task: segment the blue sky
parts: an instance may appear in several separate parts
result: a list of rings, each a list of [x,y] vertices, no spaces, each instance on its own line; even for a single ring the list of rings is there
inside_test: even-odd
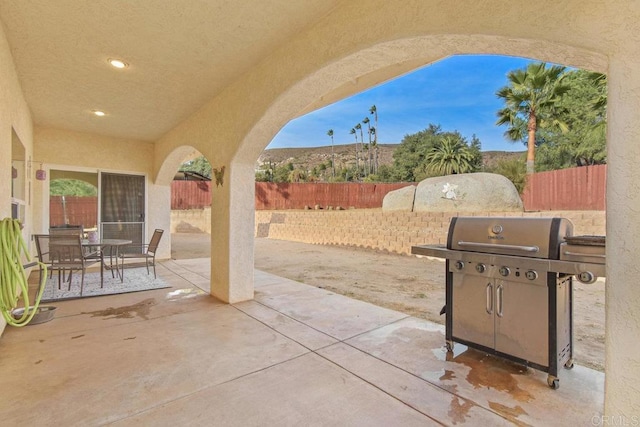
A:
[[[481,141],[483,150],[523,151],[527,148],[522,143],[511,143],[504,138],[505,126],[495,126],[497,112],[504,104],[495,94],[497,90],[507,84],[507,72],[524,67],[533,60],[523,58],[488,55],[461,55],[447,58],[293,120],[283,127],[267,148],[302,147],[313,147],[330,145],[331,141],[327,134],[328,129],[334,129],[334,145],[354,143],[354,136],[348,132],[367,115],[373,121],[368,109],[375,104],[378,112],[378,143],[399,143],[405,135],[415,133],[426,128],[431,123],[440,125],[443,131],[458,131],[469,141],[474,133]]]

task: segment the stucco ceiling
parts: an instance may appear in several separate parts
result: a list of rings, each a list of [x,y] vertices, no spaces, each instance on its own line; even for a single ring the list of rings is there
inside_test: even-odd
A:
[[[0,0],[0,15],[11,50],[22,88],[36,125],[149,141],[154,141],[198,109],[236,78],[262,59],[287,38],[313,24],[337,4],[338,0],[102,0],[98,1],[74,0]],[[108,58],[120,58],[130,65],[124,70],[116,70],[108,64]],[[101,118],[92,114],[92,110],[104,110],[107,115]]]

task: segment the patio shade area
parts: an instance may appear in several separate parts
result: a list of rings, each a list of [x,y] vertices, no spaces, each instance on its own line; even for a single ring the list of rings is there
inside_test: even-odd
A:
[[[601,417],[604,393],[604,374],[580,366],[560,372],[560,388],[554,391],[546,385],[546,374],[515,365],[457,345],[455,354],[448,359],[444,347],[444,329],[439,325],[257,270],[255,274],[256,299],[228,306],[208,294],[210,259],[167,260],[158,265],[158,275],[173,288],[60,302],[53,322],[6,330],[0,344],[0,388],[11,391],[0,400],[0,420],[17,420],[26,425],[258,425],[553,425],[564,419],[575,425],[586,425]]]

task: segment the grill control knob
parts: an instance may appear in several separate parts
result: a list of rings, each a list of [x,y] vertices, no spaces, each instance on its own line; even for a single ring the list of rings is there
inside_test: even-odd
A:
[[[595,282],[597,278],[593,273],[586,271],[582,272],[577,275],[577,279],[581,282],[585,284],[591,284]]]
[[[454,265],[457,270],[462,270],[464,267],[464,262],[462,261],[456,261]]]
[[[504,277],[506,277],[510,274],[510,270],[508,267],[502,266],[504,267],[500,267],[499,272],[500,275]]]
[[[482,273],[485,272],[486,268],[486,266],[484,264],[480,263],[476,265],[475,268],[478,273]]]
[[[525,277],[529,280],[534,280],[538,278],[538,274],[536,271],[530,270],[525,273]]]

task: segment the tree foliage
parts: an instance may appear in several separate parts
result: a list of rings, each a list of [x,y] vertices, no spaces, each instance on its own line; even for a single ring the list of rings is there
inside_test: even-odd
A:
[[[459,132],[443,132],[439,125],[430,124],[427,128],[414,134],[406,135],[393,154],[394,161],[393,169],[390,173],[392,180],[414,182],[433,176],[437,176],[452,173],[461,173],[472,172],[480,170],[482,164],[481,145],[479,140],[474,135],[470,144]]]
[[[208,160],[204,156],[200,156],[192,160],[186,162],[182,164],[180,170],[183,171],[189,171],[198,173],[211,179],[212,167]]]
[[[603,74],[589,72],[582,70],[576,70],[566,73],[565,82],[571,87],[560,102],[561,110],[559,118],[567,124],[569,132],[559,132],[552,129],[544,129],[539,132],[538,138],[540,146],[538,152],[537,171],[553,170],[571,167],[606,163],[606,78]]]
[[[509,179],[515,186],[519,194],[523,193],[526,183],[526,157],[524,156],[520,159],[516,159],[500,160],[495,167],[490,172],[502,175]]]
[[[55,196],[75,196],[84,197],[97,196],[97,188],[91,184],[82,180],[72,179],[55,179],[50,182],[50,195]]]

